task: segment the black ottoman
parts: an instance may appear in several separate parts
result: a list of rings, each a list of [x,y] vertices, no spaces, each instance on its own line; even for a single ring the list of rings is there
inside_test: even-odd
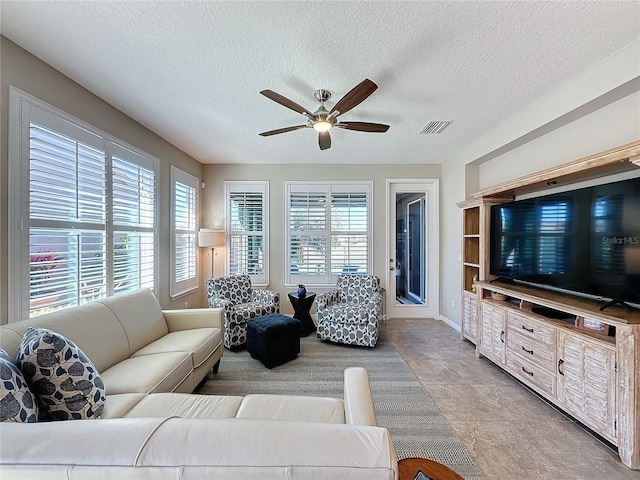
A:
[[[296,358],[300,350],[300,324],[298,320],[281,314],[272,314],[248,320],[247,326],[247,350],[252,358],[259,360],[268,368],[273,368]]]

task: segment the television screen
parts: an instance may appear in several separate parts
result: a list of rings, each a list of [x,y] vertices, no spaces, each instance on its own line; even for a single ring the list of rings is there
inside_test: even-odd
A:
[[[491,210],[490,273],[495,276],[549,288],[572,292],[606,300],[621,300],[640,308],[640,178],[626,180],[492,206]]]

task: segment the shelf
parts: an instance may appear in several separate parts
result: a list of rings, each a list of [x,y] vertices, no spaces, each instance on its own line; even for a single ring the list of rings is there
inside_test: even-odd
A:
[[[619,306],[612,306],[603,311],[598,310],[602,302],[569,294],[506,281],[499,280],[491,283],[484,281],[479,281],[475,283],[484,289],[516,297],[534,304],[566,312],[576,316],[595,317],[599,320],[612,325],[632,325],[640,324],[640,311],[634,310],[630,312]]]
[[[549,323],[553,325],[590,338],[599,341],[603,341],[609,344],[615,345],[616,341],[615,336],[610,336],[591,330],[580,328],[577,325],[579,319],[584,318],[574,314],[570,314],[566,320],[552,318],[536,313],[531,308],[535,306],[545,306],[537,303],[533,305],[527,301],[523,306],[506,301],[492,299],[491,297],[484,297],[482,300],[483,303],[488,303],[507,310],[522,314],[534,319]],[[487,290],[483,286],[483,291]]]
[[[480,239],[479,235],[466,235],[463,240],[463,261],[466,264],[473,264],[479,266],[480,262]]]
[[[476,282],[479,277],[480,267],[474,264],[464,264],[463,269],[463,289],[467,291],[472,291],[472,285]]]
[[[466,209],[463,212],[464,217],[463,234],[464,236],[473,235],[477,235],[479,238],[480,230],[480,210],[478,206]]]

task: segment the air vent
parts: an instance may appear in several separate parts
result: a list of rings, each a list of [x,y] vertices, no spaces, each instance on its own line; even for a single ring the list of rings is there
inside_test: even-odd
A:
[[[448,125],[452,123],[452,121],[431,121],[424,126],[419,132],[419,134],[440,134]]]

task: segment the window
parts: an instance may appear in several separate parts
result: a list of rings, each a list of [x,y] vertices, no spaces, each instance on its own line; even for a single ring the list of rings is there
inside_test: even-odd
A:
[[[352,183],[286,182],[287,214],[286,256],[287,260],[285,283],[291,285],[296,284],[333,285],[341,273],[369,273],[371,269],[372,245],[371,236],[371,198],[372,182]]]
[[[10,88],[10,169],[11,227],[10,273],[15,280],[10,287],[10,313],[13,318],[33,316],[115,294],[156,286],[156,160],[16,89]]]
[[[254,285],[259,286],[267,286],[269,282],[268,269],[268,182],[241,182],[227,181],[225,185],[227,230],[228,236],[228,266],[227,271],[231,274],[249,274]]]
[[[172,299],[178,296],[197,289],[198,285],[197,258],[196,254],[197,240],[197,210],[198,200],[197,195],[199,180],[192,176],[172,166],[171,171],[171,197],[172,201],[171,224],[172,235],[171,240],[171,274],[170,295]]]

